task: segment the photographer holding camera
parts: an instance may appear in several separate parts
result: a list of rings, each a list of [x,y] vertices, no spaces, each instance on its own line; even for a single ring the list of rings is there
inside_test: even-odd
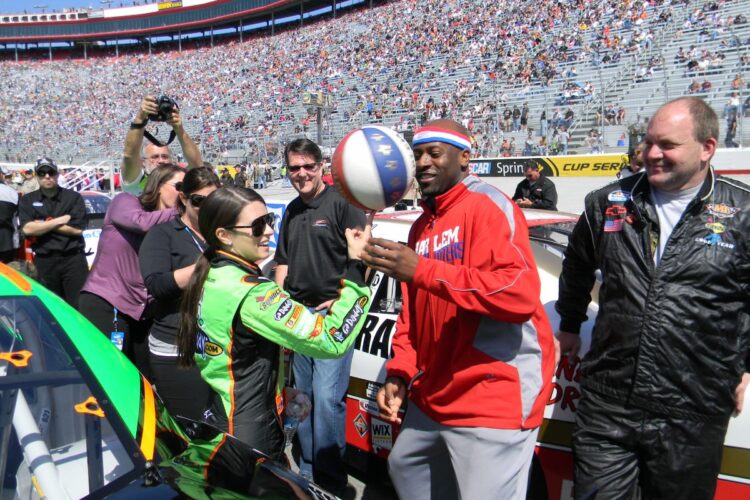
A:
[[[130,127],[126,138],[121,171],[121,183],[124,191],[137,195],[141,193],[147,181],[149,173],[156,167],[173,163],[173,159],[168,144],[176,137],[180,144],[189,168],[203,166],[203,159],[197,146],[184,129],[177,104],[170,98],[166,96],[145,96],[142,101],[138,112]],[[146,131],[145,127],[149,121],[165,122],[172,127],[170,139],[166,144],[162,144]],[[140,156],[144,135],[150,140],[143,148],[143,155]]]

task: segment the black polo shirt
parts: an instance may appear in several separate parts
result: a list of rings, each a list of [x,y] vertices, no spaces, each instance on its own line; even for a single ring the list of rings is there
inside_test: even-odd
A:
[[[19,204],[19,222],[21,229],[28,223],[34,221],[44,221],[66,215],[70,215],[70,220],[67,225],[81,230],[85,230],[85,207],[83,198],[79,193],[59,186],[56,192],[52,197],[43,196],[41,189],[29,193],[21,197]],[[45,234],[34,238],[32,244],[33,251],[39,256],[46,256],[72,254],[84,251],[85,245],[83,236],[74,237],[66,236],[55,231],[51,231]]]
[[[348,259],[345,228],[365,227],[366,219],[364,212],[348,203],[331,186],[326,186],[323,192],[308,204],[304,203],[299,197],[293,200],[287,207],[280,231],[277,249],[274,258],[278,264],[288,265],[289,269],[284,288],[291,294],[292,298],[307,305],[316,305],[337,297],[341,279],[346,275]]]

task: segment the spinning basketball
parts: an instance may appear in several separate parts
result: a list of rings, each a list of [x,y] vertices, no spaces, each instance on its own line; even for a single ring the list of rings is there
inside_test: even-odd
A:
[[[415,163],[411,147],[399,133],[387,127],[368,125],[350,132],[337,146],[333,156],[331,168],[335,187],[344,198],[354,205],[366,210],[381,210],[400,201],[410,188],[414,177]]]

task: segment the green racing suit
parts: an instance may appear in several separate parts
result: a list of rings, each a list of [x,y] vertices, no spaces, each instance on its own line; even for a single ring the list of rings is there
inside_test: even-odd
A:
[[[198,313],[198,330],[195,360],[203,378],[211,387],[213,392],[209,408],[204,415],[204,420],[275,459],[280,458],[283,452],[283,433],[280,415],[283,410],[283,353],[281,347],[319,358],[339,357],[352,347],[370,309],[370,291],[362,282],[361,262],[350,262],[337,299],[325,315],[310,312],[305,306],[294,301],[271,280],[261,276],[257,266],[228,253],[220,252],[213,261],[205,283]]]

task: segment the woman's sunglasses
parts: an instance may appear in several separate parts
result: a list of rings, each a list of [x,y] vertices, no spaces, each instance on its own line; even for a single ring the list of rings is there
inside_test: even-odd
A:
[[[252,235],[257,238],[261,237],[265,231],[265,227],[268,226],[273,230],[276,220],[274,213],[268,213],[264,215],[259,217],[254,220],[248,225],[242,225],[230,226],[225,229],[237,229],[250,228],[252,231]]]
[[[189,194],[188,198],[190,202],[194,207],[199,208],[207,196],[205,195],[193,194]]]

